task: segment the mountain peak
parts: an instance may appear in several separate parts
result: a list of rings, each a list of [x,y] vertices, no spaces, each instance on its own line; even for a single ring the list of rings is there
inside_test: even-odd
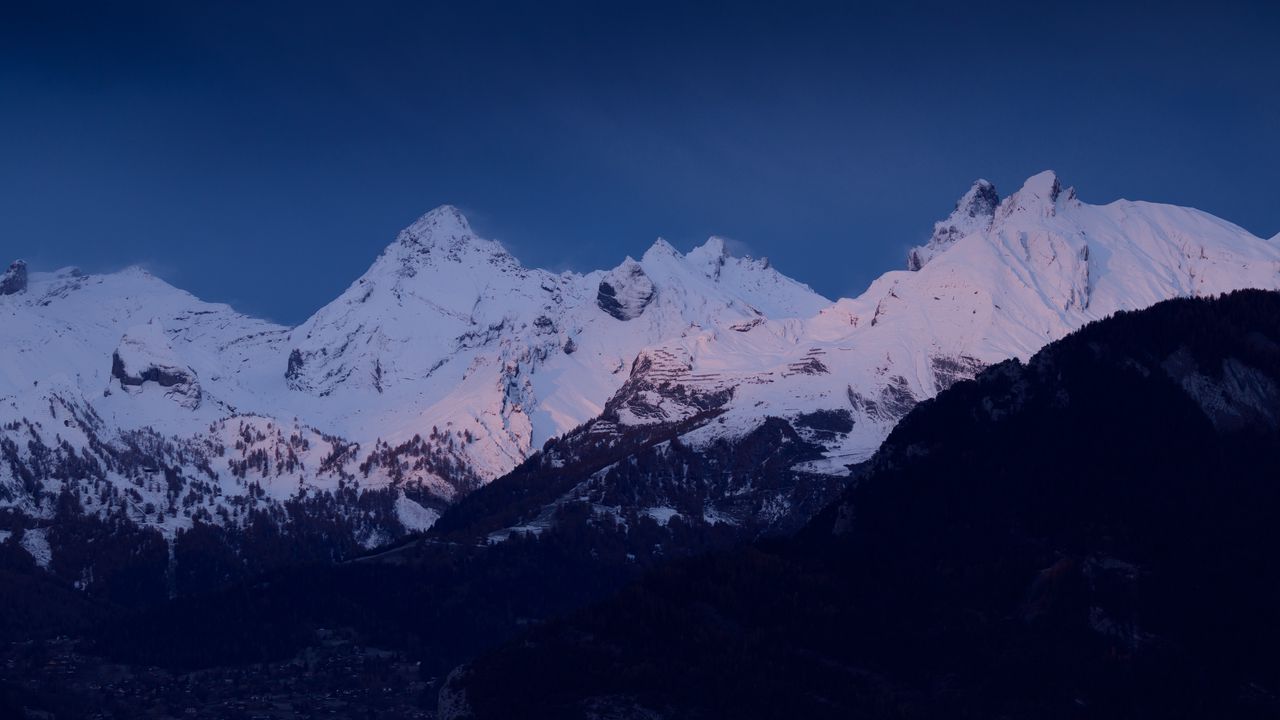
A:
[[[914,271],[918,270],[937,254],[945,250],[961,238],[974,232],[986,229],[990,226],[1000,201],[994,185],[985,179],[977,179],[970,188],[957,202],[951,214],[945,219],[935,224],[933,234],[926,245],[914,248],[908,252],[908,269]]]
[[[659,237],[643,255],[642,260],[650,260],[659,257],[680,257],[681,255],[678,250],[663,238]]]
[[[473,261],[491,263],[514,269],[520,264],[499,242],[480,238],[472,229],[467,219],[457,207],[445,204],[438,207],[425,214],[399,233],[395,241],[388,246],[374,267],[390,265],[398,276],[413,277],[420,267],[445,262]]]
[[[1019,190],[1019,194],[1029,193],[1037,197],[1047,199],[1051,202],[1056,202],[1061,192],[1061,183],[1059,178],[1053,170],[1045,170],[1028,178],[1024,183],[1023,187]]]
[[[724,238],[717,236],[711,236],[704,244],[690,252],[690,256],[695,253],[706,254],[715,257],[731,257]]]
[[[991,216],[999,202],[999,198],[994,184],[984,179],[979,178],[972,184],[970,188],[957,203],[953,215],[962,213],[970,217],[984,216]]]
[[[437,207],[422,216],[404,230],[400,236],[402,242],[410,242],[422,245],[430,245],[442,240],[466,238],[475,236],[466,218],[458,208],[452,205],[445,204]]]
[[[685,256],[687,261],[694,266],[700,268],[708,277],[719,279],[721,269],[732,256],[727,247],[724,239],[717,236],[712,236],[702,245],[693,249]]]
[[[1020,189],[1006,199],[1002,207],[1002,214],[1007,217],[1015,212],[1034,212],[1048,217],[1056,214],[1057,204],[1063,193],[1061,181],[1054,171],[1046,170],[1028,178]],[[1073,187],[1066,190],[1067,199],[1072,199],[1076,196]]]
[[[19,259],[14,261],[3,274],[0,274],[0,295],[12,295],[23,291],[27,288],[28,276],[27,267],[25,261]]]

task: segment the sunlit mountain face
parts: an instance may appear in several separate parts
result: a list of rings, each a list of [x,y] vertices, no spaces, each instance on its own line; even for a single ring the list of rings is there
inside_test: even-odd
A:
[[[1280,6],[991,6],[969,4],[451,3],[349,6],[69,2],[0,10],[0,719],[565,718],[599,720],[743,718],[1280,718],[1274,523],[1280,436],[1280,206],[1276,202]]]

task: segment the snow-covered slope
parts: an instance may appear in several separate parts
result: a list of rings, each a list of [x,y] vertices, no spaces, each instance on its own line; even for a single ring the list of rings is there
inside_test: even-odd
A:
[[[1193,209],[1123,200],[1104,205],[1085,204],[1050,171],[1032,177],[1016,192],[1000,202],[991,184],[980,180],[961,198],[953,215],[938,224],[928,245],[909,252],[908,270],[885,273],[857,298],[841,300],[806,319],[770,319],[739,325],[710,327],[646,349],[632,369],[632,379],[609,404],[618,411],[589,430],[625,436],[658,423],[673,425],[706,415],[713,404],[715,415],[682,434],[682,446],[711,449],[718,442],[747,437],[767,416],[788,419],[802,438],[823,447],[824,458],[802,462],[795,470],[815,474],[844,473],[846,466],[869,457],[897,423],[916,403],[994,363],[1013,357],[1026,359],[1044,345],[1088,323],[1122,310],[1139,309],[1172,297],[1213,295],[1243,288],[1280,289],[1280,248],[1230,223]],[[705,482],[719,494],[699,497],[697,507],[680,507],[679,493],[649,498],[655,509],[691,514],[705,521],[752,524],[786,518],[804,478],[762,488],[759,477],[746,473]],[[610,483],[637,481],[612,465],[567,491],[565,498],[620,496]],[[742,499],[765,492],[773,497],[756,497],[744,516]]]
[[[829,302],[806,287],[785,278],[760,261],[727,257],[718,238],[684,257],[661,239],[638,262],[628,258],[614,270],[581,275],[524,268],[496,242],[477,238],[457,209],[442,206],[411,225],[345,293],[289,334],[285,379],[292,392],[282,403],[356,441],[403,441],[434,426],[468,438],[457,451],[477,473],[488,480],[511,469],[545,441],[599,414],[607,400],[626,378],[625,370],[642,348],[707,327],[753,321],[766,311],[797,317],[811,315]]]
[[[27,277],[24,264],[14,263],[0,307],[8,342],[0,350],[0,421],[7,422],[9,468],[0,467],[0,502],[36,511],[39,496],[57,494],[69,481],[54,468],[72,467],[87,447],[100,465],[111,466],[110,451],[130,433],[155,431],[172,444],[160,453],[191,475],[209,475],[225,496],[267,502],[354,486],[363,489],[412,486],[443,502],[512,468],[543,443],[599,414],[642,348],[709,327],[756,322],[767,313],[798,317],[811,315],[830,302],[757,260],[730,257],[716,238],[685,256],[660,239],[638,262],[628,258],[614,270],[583,275],[526,269],[496,242],[477,238],[456,208],[436,208],[405,230],[348,290],[297,328],[286,329],[196,299],[137,268],[96,277],[69,270]],[[182,527],[197,511],[140,491],[141,499],[122,499],[111,508],[159,505],[162,527]],[[400,513],[407,527],[420,525],[426,514],[410,509]],[[117,468],[102,473],[102,481],[122,480]],[[58,407],[77,416],[75,432]],[[628,309],[618,314],[617,297]]]
[[[1241,288],[1280,288],[1280,247],[1225,221],[1193,209],[1123,200],[1104,205],[1085,204],[1050,171],[1031,177],[1018,191],[999,202],[991,184],[980,180],[961,198],[953,215],[937,225],[930,243],[909,253],[908,270],[885,273],[857,298],[843,299],[806,319],[773,319],[745,328],[712,328],[668,342],[659,351],[682,359],[676,382],[694,386],[735,388],[725,416],[699,433],[710,437],[743,432],[769,413],[783,418],[824,409],[852,412],[855,428],[830,450],[833,458],[852,462],[868,456],[910,406],[989,364],[1012,357],[1027,358],[1046,343],[1119,310],[1142,308],[1171,297],[1213,295]]]
[[[393,496],[400,527],[370,529],[367,542],[426,524],[446,502],[507,472],[549,441],[591,421],[591,432],[623,436],[632,428],[707,419],[680,429],[688,448],[748,436],[769,416],[790,420],[801,437],[823,448],[822,459],[805,458],[803,471],[841,475],[846,464],[868,456],[911,405],[999,360],[1028,355],[1091,320],[1175,296],[1215,294],[1242,287],[1280,288],[1280,239],[1265,240],[1197,210],[1141,202],[1083,203],[1051,173],[1041,173],[1002,201],[990,183],[977,181],[925,245],[910,252],[907,270],[885,273],[860,297],[831,302],[771,269],[767,261],[731,257],[718,237],[684,255],[660,239],[638,260],[627,258],[613,269],[583,274],[525,268],[496,242],[478,238],[456,208],[438,207],[404,230],[349,289],[295,329],[280,327],[195,298],[138,269],[91,277],[74,270],[33,274],[16,262],[0,279],[0,503],[34,515],[51,513],[49,499],[68,487],[98,498],[85,511],[115,512],[171,530],[208,514],[232,523],[250,509],[301,497],[381,489]],[[786,503],[760,502],[773,513],[786,514]]]
[[[250,396],[239,391],[241,375],[270,353],[284,336],[285,328],[241,315],[227,306],[203,302],[138,268],[91,277],[74,269],[31,274],[24,289],[0,298],[0,317],[6,342],[0,349],[0,405],[39,407],[38,398],[58,390],[87,398],[112,425],[128,428],[162,424],[189,430],[236,411],[238,404]],[[150,384],[162,385],[163,379],[142,379],[162,367],[180,368],[187,380],[209,391],[207,401],[176,409],[165,392],[148,392]],[[121,375],[125,375],[124,386],[132,392],[121,393]]]

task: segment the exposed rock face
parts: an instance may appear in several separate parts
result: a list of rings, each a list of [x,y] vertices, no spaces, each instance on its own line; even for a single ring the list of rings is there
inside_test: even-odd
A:
[[[930,363],[934,378],[936,391],[941,392],[957,382],[974,378],[985,367],[983,363],[976,359],[962,354],[957,356],[936,356],[931,358]]]
[[[994,185],[985,180],[979,179],[957,203],[951,215],[935,224],[933,235],[926,245],[914,248],[908,254],[908,270],[915,271],[921,269],[933,256],[949,247],[964,236],[990,227],[1000,200]]]
[[[154,382],[162,387],[169,388],[194,381],[193,375],[181,369],[160,365],[149,365],[143,368],[135,374],[130,374],[118,350],[113,356],[112,376],[126,386],[140,386],[147,382]]]
[[[920,399],[912,391],[909,383],[902,375],[890,377],[888,382],[880,387],[878,395],[871,397],[858,392],[852,386],[848,387],[847,394],[850,405],[858,414],[877,422],[889,424],[895,423],[913,409]]]
[[[28,283],[28,276],[26,264],[23,260],[15,260],[8,268],[3,275],[0,275],[0,295],[12,295],[25,291]]]
[[[112,366],[111,375],[119,384],[121,389],[131,394],[141,393],[147,383],[153,383],[163,389],[166,397],[189,409],[199,408],[202,398],[202,392],[194,370],[181,363],[169,344],[159,323],[152,322],[145,325],[134,327],[127,332],[112,355]]]
[[[296,348],[291,351],[288,358],[287,367],[285,374],[286,381],[291,389],[299,389],[298,385],[298,381],[305,363],[305,361],[300,350]]]
[[[629,259],[624,264],[609,273],[600,283],[597,295],[597,305],[608,314],[620,320],[626,321],[639,317],[655,296],[655,287],[639,263]]]
[[[1250,428],[1275,430],[1280,424],[1280,386],[1266,373],[1235,358],[1224,358],[1217,367],[1203,367],[1187,347],[1182,347],[1163,361],[1162,368],[1197,404],[1220,432],[1241,432]],[[1259,335],[1255,340],[1258,347],[1264,347],[1273,352],[1277,349],[1274,345],[1268,346]]]

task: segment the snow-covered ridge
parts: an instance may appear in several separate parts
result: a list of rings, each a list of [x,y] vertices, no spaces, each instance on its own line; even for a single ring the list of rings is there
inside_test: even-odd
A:
[[[787,417],[822,409],[848,409],[854,413],[854,430],[829,448],[832,458],[860,459],[872,453],[900,416],[915,403],[988,365],[1011,357],[1027,358],[1045,344],[1115,311],[1142,308],[1171,297],[1212,295],[1242,288],[1280,289],[1280,247],[1252,235],[1238,226],[1191,208],[1121,200],[1103,206],[1084,203],[1050,171],[1031,177],[1019,190],[1000,201],[991,183],[979,180],[961,199],[951,217],[937,225],[930,243],[909,253],[908,270],[885,273],[858,298],[842,299],[805,320],[769,320],[740,333],[712,332],[668,344],[688,352],[692,377],[749,367],[756,382],[740,383],[724,423],[705,429],[706,434],[739,432],[765,414]]]
[[[1280,288],[1280,236],[1268,241],[1195,209],[1141,202],[1086,203],[1047,171],[1003,199],[985,180],[974,184],[923,246],[910,251],[907,270],[886,272],[860,296],[831,302],[759,260],[731,256],[718,237],[684,254],[660,239],[639,259],[587,274],[526,268],[497,242],[478,237],[455,207],[438,207],[408,226],[346,291],[296,328],[281,327],[193,297],[136,268],[99,276],[71,270],[33,274],[17,262],[0,277],[0,453],[0,503],[43,513],[38,498],[83,480],[51,471],[31,450],[31,442],[71,456],[86,447],[101,455],[103,482],[129,483],[103,449],[133,433],[159,433],[167,444],[162,456],[230,497],[263,491],[267,500],[343,488],[416,487],[443,501],[510,470],[548,441],[616,407],[611,429],[685,419],[712,396],[723,413],[684,438],[692,444],[752,432],[765,416],[797,418],[826,410],[849,414],[853,427],[821,436],[828,455],[805,469],[833,473],[871,453],[912,404],[1007,357],[1024,357],[1089,321],[1177,296],[1214,294],[1245,287]],[[400,501],[404,526],[420,527],[435,513]],[[162,523],[181,524],[192,510],[174,505]],[[156,504],[160,496],[135,501],[121,492],[119,503]]]
[[[477,237],[455,207],[434,209],[405,229],[345,292],[295,329],[280,327],[192,297],[138,268],[91,277],[73,269],[29,275],[17,262],[4,277],[21,279],[0,302],[7,342],[0,351],[0,435],[13,437],[12,456],[24,467],[36,461],[26,448],[32,432],[49,448],[88,446],[135,431],[159,430],[176,442],[174,456],[217,448],[207,459],[230,495],[250,480],[280,499],[298,492],[329,492],[352,480],[367,488],[409,483],[447,501],[461,488],[501,475],[551,438],[599,414],[641,349],[701,328],[757,321],[766,312],[802,318],[830,302],[759,261],[729,256],[719,238],[685,256],[660,239],[639,261],[627,259],[615,269],[584,274],[527,269],[495,242]],[[297,444],[283,437],[265,446],[219,436],[229,420],[239,427],[245,417],[255,417],[253,434],[274,437],[276,427],[306,427],[347,444],[339,464],[290,459]],[[643,283],[643,292],[620,285],[629,316],[624,320],[602,309],[599,299],[607,280],[625,275]],[[12,467],[0,466],[0,504],[36,506]],[[57,409],[62,402],[102,421],[88,433],[72,433]],[[67,479],[48,477],[41,492],[57,493]],[[426,515],[419,513],[405,522],[416,527]],[[313,437],[308,445],[338,449]],[[221,452],[236,443],[245,447],[240,453]]]

